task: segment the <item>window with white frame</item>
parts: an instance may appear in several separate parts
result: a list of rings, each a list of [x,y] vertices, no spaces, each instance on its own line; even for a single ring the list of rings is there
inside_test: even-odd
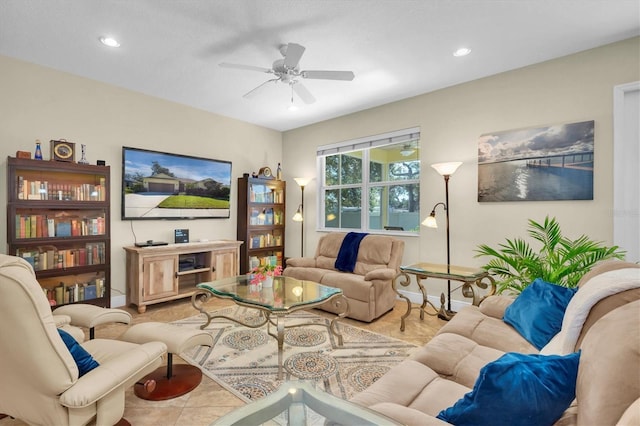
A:
[[[420,191],[419,128],[414,128],[318,147],[317,153],[319,176],[322,176],[318,193],[319,199],[319,229],[369,232],[418,233],[420,222]]]

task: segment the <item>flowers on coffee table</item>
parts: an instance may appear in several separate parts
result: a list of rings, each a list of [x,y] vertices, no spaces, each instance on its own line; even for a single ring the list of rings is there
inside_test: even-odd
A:
[[[271,277],[280,276],[282,273],[282,266],[269,264],[264,264],[253,268],[250,273],[252,275],[251,284],[257,284],[263,282],[267,277]]]

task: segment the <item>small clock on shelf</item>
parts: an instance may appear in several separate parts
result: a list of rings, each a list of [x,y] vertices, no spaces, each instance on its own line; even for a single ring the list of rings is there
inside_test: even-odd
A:
[[[60,161],[75,162],[75,143],[69,142],[65,140],[50,140],[51,148],[51,160]]]
[[[258,176],[259,178],[268,179],[274,179],[274,177],[270,167],[269,167],[266,166],[259,169]]]

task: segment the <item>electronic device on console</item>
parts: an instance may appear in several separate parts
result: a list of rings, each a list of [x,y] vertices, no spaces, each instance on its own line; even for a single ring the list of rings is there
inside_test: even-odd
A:
[[[145,247],[160,246],[164,246],[169,244],[166,242],[150,240],[145,241],[147,242],[136,242],[135,245],[137,247]]]
[[[175,229],[174,232],[174,241],[176,244],[181,243],[188,243],[189,241],[189,229]]]

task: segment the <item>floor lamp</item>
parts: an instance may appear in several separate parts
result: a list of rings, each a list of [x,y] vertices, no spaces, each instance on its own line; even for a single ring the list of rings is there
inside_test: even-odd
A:
[[[444,177],[445,185],[445,203],[440,202],[435,205],[434,206],[430,214],[422,223],[422,225],[433,228],[437,228],[436,214],[435,211],[438,206],[442,205],[445,211],[446,219],[446,244],[447,266],[447,273],[450,273],[450,267],[451,263],[450,254],[450,241],[449,202],[449,194],[448,185],[450,176],[455,172],[462,163],[462,162],[435,163],[432,166],[438,173]],[[451,281],[447,280],[447,310],[443,319],[449,319],[453,312],[451,308]]]
[[[305,186],[309,183],[310,179],[302,177],[300,178],[294,178],[294,179],[301,189],[301,203],[292,219],[297,222],[301,222],[301,256],[304,257],[304,190]]]

